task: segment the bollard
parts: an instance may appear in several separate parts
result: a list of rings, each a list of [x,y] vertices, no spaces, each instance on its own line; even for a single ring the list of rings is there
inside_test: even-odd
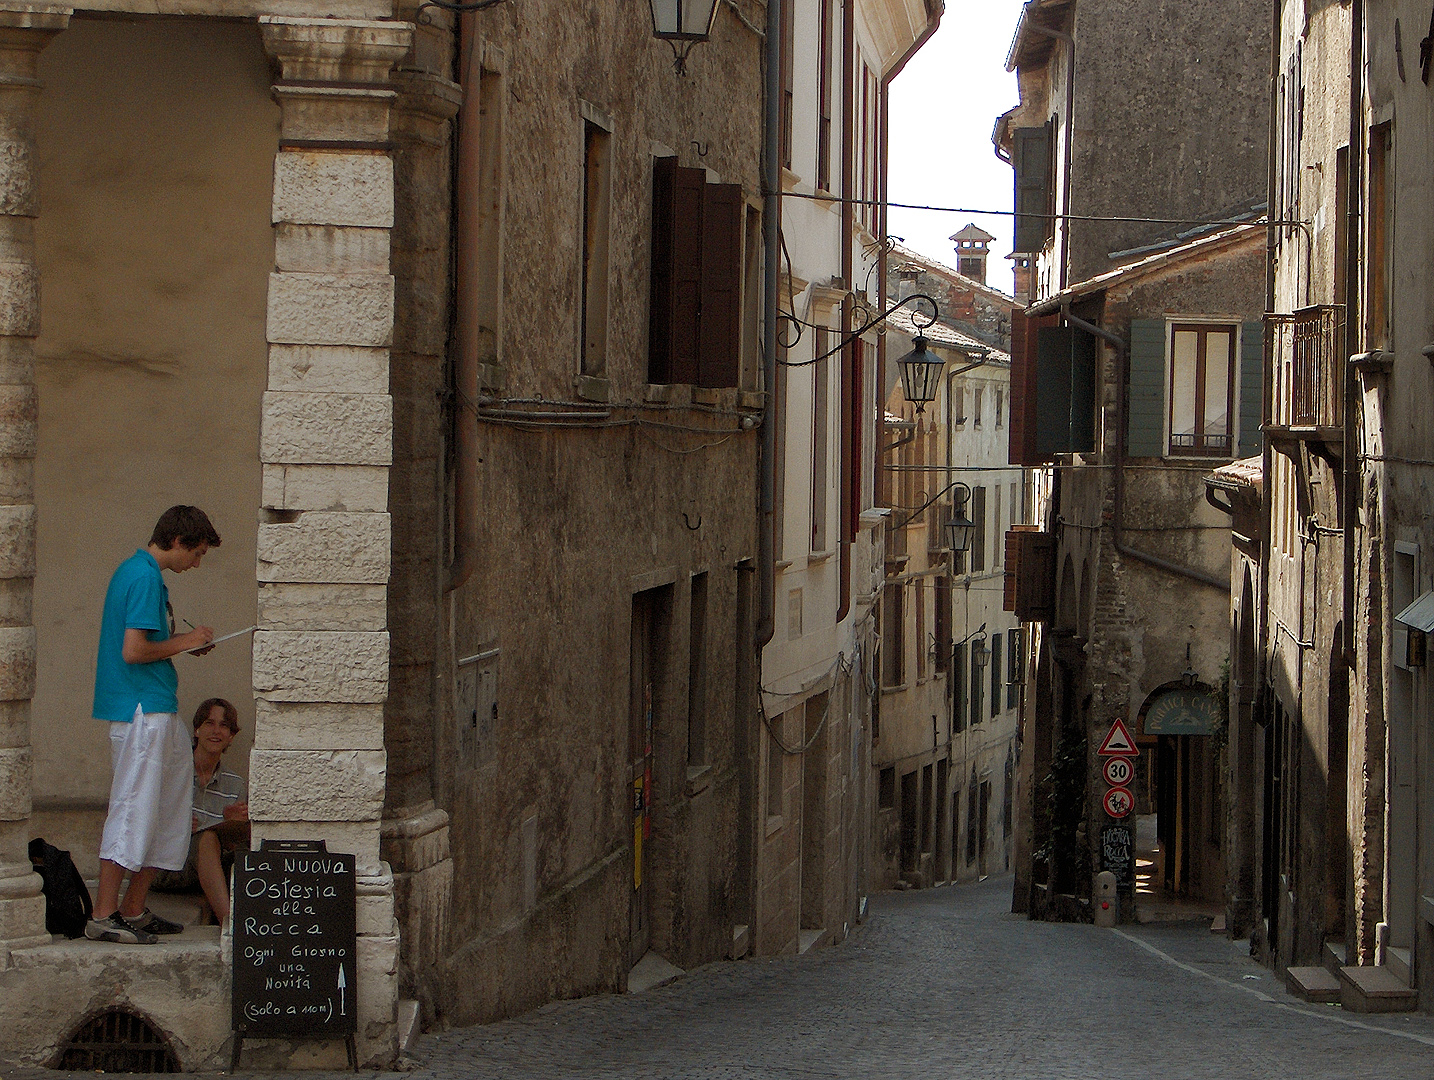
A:
[[[1118,923],[1119,905],[1117,890],[1117,881],[1115,875],[1109,871],[1103,871],[1096,875],[1095,884],[1096,884],[1093,908],[1095,925],[1103,927],[1113,927]]]

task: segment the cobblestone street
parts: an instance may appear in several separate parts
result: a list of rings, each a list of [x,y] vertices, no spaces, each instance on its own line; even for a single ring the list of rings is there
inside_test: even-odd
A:
[[[1031,923],[1008,912],[1010,880],[1004,877],[973,886],[875,896],[869,921],[844,945],[800,958],[715,965],[642,995],[560,1003],[516,1020],[427,1039],[419,1049],[423,1076],[650,1078],[874,1077],[1171,1078],[1434,1076],[1434,1017],[1353,1017],[1332,1006],[1306,1005],[1288,996],[1270,973],[1199,923],[1155,925],[1114,932],[1083,926]]]
[[[1153,925],[1112,931],[1086,926],[1031,923],[1007,912],[1010,879],[1002,877],[974,886],[875,896],[870,919],[844,945],[795,958],[713,965],[643,994],[562,1002],[507,1022],[425,1037],[415,1049],[412,1080],[583,1078],[694,1080],[830,1077],[1110,1078],[1117,1080],[1292,1077],[1313,1080],[1371,1075],[1434,1077],[1434,1018],[1423,1016],[1357,1016],[1291,999],[1270,973],[1200,923]],[[7,1071],[5,1080],[55,1080],[56,1072]]]

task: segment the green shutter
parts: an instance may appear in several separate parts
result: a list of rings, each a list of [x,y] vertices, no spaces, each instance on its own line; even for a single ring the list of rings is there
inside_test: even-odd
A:
[[[1166,325],[1163,319],[1132,319],[1130,332],[1128,428],[1127,457],[1158,457],[1164,455],[1165,384],[1166,362]]]
[[[1048,459],[1051,455],[1070,452],[1071,378],[1071,331],[1068,327],[1042,326],[1037,331],[1036,418],[1035,446],[1037,455]]]
[[[1052,222],[1049,213],[1051,146],[1051,130],[1048,124],[1038,128],[1013,129],[1011,158],[1015,176],[1014,209],[1015,232],[1014,247],[1018,253],[1035,253],[1041,251],[1052,232]]]
[[[1070,439],[1068,449],[1073,452],[1090,453],[1095,452],[1095,404],[1097,373],[1097,354],[1096,339],[1087,332],[1077,328],[1070,331],[1070,404],[1069,423]]]
[[[1238,456],[1243,458],[1260,454],[1262,447],[1263,370],[1264,366],[1263,323],[1258,321],[1244,322],[1242,327],[1239,384],[1239,413]]]

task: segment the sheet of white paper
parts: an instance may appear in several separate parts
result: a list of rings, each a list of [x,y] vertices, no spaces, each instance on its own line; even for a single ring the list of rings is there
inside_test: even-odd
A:
[[[254,626],[248,627],[216,638],[203,648],[208,648],[219,643],[253,632],[258,627]],[[200,650],[190,650],[192,654]]]

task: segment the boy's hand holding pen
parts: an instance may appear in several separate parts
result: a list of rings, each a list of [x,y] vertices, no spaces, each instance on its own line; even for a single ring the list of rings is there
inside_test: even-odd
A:
[[[212,642],[215,635],[213,628],[205,626],[196,626],[186,618],[182,621],[191,628],[191,632],[183,637],[193,639],[193,643],[185,651],[198,656],[206,655],[213,647]]]

